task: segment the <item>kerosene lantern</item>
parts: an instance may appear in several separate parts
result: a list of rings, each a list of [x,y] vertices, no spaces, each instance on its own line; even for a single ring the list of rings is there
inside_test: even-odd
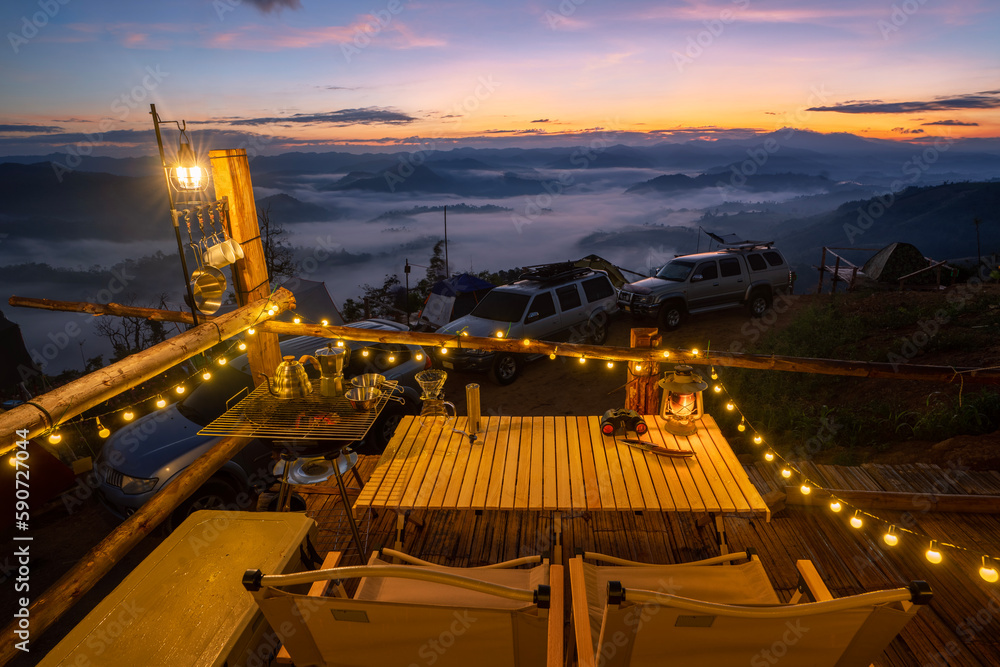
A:
[[[685,365],[677,365],[672,373],[667,374],[657,383],[663,390],[661,402],[660,415],[665,421],[665,429],[672,434],[680,436],[689,436],[695,434],[697,427],[696,421],[701,419],[704,411],[702,393],[708,386],[699,375],[695,374],[691,366]]]

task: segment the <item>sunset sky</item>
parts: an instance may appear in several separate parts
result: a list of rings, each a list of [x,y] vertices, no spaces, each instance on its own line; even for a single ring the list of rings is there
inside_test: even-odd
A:
[[[589,134],[615,132],[622,144],[748,136],[786,126],[909,141],[937,137],[1000,137],[1000,4],[994,0],[652,0],[644,1],[570,0],[321,2],[314,0],[180,0],[164,3],[75,0],[6,0],[0,10],[5,43],[0,48],[0,155],[39,154],[73,149],[111,155],[151,154],[149,102],[167,119],[187,119],[193,132],[229,147],[252,141],[264,152],[458,146],[537,146],[582,143]]]

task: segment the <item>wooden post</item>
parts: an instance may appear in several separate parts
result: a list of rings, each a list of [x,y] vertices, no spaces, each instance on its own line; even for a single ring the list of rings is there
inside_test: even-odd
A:
[[[213,179],[217,198],[227,197],[229,201],[230,236],[242,246],[245,256],[233,265],[232,272],[237,300],[241,306],[270,295],[270,283],[257,215],[247,155],[245,149],[210,150]],[[255,385],[260,384],[263,375],[271,376],[280,362],[281,356],[277,335],[261,332],[247,338],[247,351],[251,374]]]
[[[631,362],[627,364],[627,380],[625,408],[635,410],[641,415],[659,414],[660,389],[657,383],[660,378],[658,363],[649,361],[639,364],[640,370],[636,371],[637,362]],[[657,328],[632,328],[630,335],[630,344],[632,348],[651,348],[656,346],[660,341]]]
[[[819,279],[817,289],[817,294],[821,294],[823,285],[825,270],[825,261],[827,250],[828,249],[824,246],[822,250],[821,260],[819,268]]]
[[[839,255],[835,255],[836,259],[832,280],[831,295],[836,293],[836,286],[839,278],[839,274],[840,262],[841,259]]]
[[[268,305],[275,305],[280,312],[294,307],[294,298],[287,290],[279,289],[270,301],[261,300],[186,331],[165,341],[35,398],[0,415],[0,452],[4,453],[10,450],[19,439],[16,430],[28,431],[27,438],[34,437],[72,418],[122,392],[162,373],[178,363],[209,349],[216,344],[239,333],[265,316]]]
[[[226,437],[200,457],[117,528],[79,560],[77,564],[45,591],[36,597],[28,609],[31,621],[31,637],[34,641],[40,635],[81,598],[137,544],[163,521],[175,508],[226,462],[252,440],[247,438]],[[0,646],[0,665],[9,662],[18,652],[13,641]],[[3,630],[3,636],[13,638],[18,625],[16,619]]]

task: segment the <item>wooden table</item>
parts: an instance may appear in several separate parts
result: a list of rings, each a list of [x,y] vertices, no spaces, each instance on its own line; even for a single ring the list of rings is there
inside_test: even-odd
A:
[[[641,439],[666,448],[694,451],[693,458],[671,458],[634,448],[601,433],[599,416],[518,417],[504,416],[483,418],[484,430],[473,445],[461,431],[466,427],[465,417],[446,422],[440,417],[423,422],[419,417],[404,417],[354,506],[356,512],[372,508],[392,509],[398,513],[400,532],[407,512],[414,510],[456,509],[473,510],[551,510],[557,512],[568,511],[654,511],[708,514],[715,517],[724,548],[721,513],[761,516],[770,521],[770,512],[711,417],[705,415],[693,436],[675,436],[662,429],[663,420],[656,416],[645,416],[650,432]]]

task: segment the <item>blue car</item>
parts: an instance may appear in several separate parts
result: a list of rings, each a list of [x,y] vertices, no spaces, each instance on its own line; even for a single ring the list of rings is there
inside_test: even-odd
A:
[[[246,355],[214,370],[211,380],[201,384],[181,401],[146,415],[115,432],[104,444],[94,467],[99,481],[98,496],[104,505],[121,520],[128,517],[219,441],[219,436],[198,436],[198,431],[218,417],[253,387]],[[346,379],[367,372],[379,372],[389,379],[398,381],[406,404],[389,401],[361,444],[354,450],[363,454],[378,454],[385,448],[403,415],[419,413],[419,391],[414,374],[431,366],[431,359],[420,346],[346,341],[352,352],[344,374]],[[273,483],[273,449],[269,441],[254,439],[178,507],[167,522],[171,530],[192,512],[200,509],[225,508],[253,509],[257,494]],[[280,343],[282,354],[297,356],[313,353],[331,341],[322,338],[296,337]],[[347,325],[358,328],[406,331],[406,326],[386,320],[367,320]],[[368,355],[359,353],[367,347]]]

